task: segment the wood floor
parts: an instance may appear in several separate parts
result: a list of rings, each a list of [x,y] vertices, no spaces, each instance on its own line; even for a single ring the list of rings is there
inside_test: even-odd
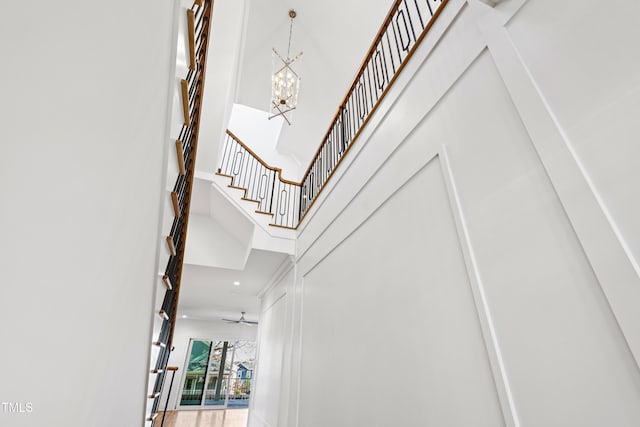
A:
[[[169,411],[167,412],[163,427],[246,427],[248,413],[248,409],[228,409],[226,410],[199,410],[177,411]],[[162,413],[159,414],[155,425],[160,426],[162,422]]]

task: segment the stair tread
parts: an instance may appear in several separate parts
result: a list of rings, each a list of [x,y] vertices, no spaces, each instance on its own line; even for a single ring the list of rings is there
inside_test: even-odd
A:
[[[230,178],[231,179],[235,178],[234,177],[230,175],[225,174],[220,172],[216,172],[216,176],[217,175]]]
[[[262,202],[258,201],[244,197],[242,197],[241,200],[253,202],[260,204]]]
[[[281,228],[293,230],[297,230],[297,227],[292,227],[276,224],[269,224],[269,226]]]

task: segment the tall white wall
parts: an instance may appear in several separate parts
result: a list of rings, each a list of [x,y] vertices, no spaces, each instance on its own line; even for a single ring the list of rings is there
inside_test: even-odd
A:
[[[261,308],[258,341],[258,350],[248,424],[249,427],[282,426],[286,421],[286,408],[288,407],[289,395],[288,383],[290,379],[290,373],[287,367],[290,365],[292,328],[292,311],[295,295],[291,292],[294,288],[295,270],[292,264],[286,263],[273,281],[261,297]]]
[[[283,357],[281,386],[290,405],[258,426],[526,426],[637,426],[640,422],[640,267],[638,180],[640,91],[640,57],[636,45],[640,32],[635,22],[640,5],[629,0],[603,10],[598,1],[507,0],[493,8],[477,0],[452,0],[299,228],[294,288],[288,292],[294,319],[284,330],[293,333],[292,341],[260,340],[260,357]],[[256,384],[268,373],[258,370]]]
[[[243,45],[245,22],[245,10],[248,6],[246,0],[216,0],[212,15],[211,42],[208,49],[207,78],[202,104],[202,117],[207,119],[202,121],[200,129],[198,153],[196,164],[196,170],[207,173],[214,173],[219,166],[218,155],[223,144],[227,125],[236,96],[236,89]]]
[[[0,426],[141,426],[143,422],[151,333],[152,303],[157,274],[156,255],[160,245],[160,220],[166,166],[168,93],[173,76],[172,62],[174,2],[166,0],[88,2],[71,0],[63,2],[33,1],[28,3],[6,2],[0,3],[0,43],[2,54],[0,112],[0,180],[2,239],[0,254],[0,329],[0,402],[31,403],[32,412],[12,414],[0,405]]]

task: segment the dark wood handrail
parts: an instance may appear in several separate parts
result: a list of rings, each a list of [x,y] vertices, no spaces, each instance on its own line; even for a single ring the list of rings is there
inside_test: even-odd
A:
[[[362,61],[359,68],[352,81],[352,82],[340,103],[328,129],[322,139],[323,143],[321,143],[313,158],[315,160],[319,154],[323,146],[324,141],[328,138],[333,128],[334,123],[339,119],[342,110],[342,106],[346,103],[358,82],[371,57],[372,53],[376,50],[377,44],[386,31],[388,25],[393,17],[399,6],[404,0],[395,0],[386,16]],[[306,176],[310,171],[313,165],[313,161],[312,161],[303,176]]]
[[[367,105],[366,93],[365,92],[364,117],[352,136],[348,134],[349,138],[345,148],[317,190],[308,188],[307,192],[314,190],[313,197],[300,216],[300,223],[314,204],[326,184],[330,179],[376,110],[406,65],[417,49],[448,2],[448,0],[440,0],[440,5],[435,11],[431,10],[433,5],[427,0],[426,6],[431,14],[430,19],[424,24],[422,16],[418,15],[423,28],[404,58],[401,59],[397,69],[393,63],[393,73],[378,97],[375,87],[376,98],[370,109]],[[381,41],[386,34],[389,39],[389,25],[403,4],[407,12],[409,12],[406,0],[395,0],[366,54],[356,75],[340,105],[322,141],[302,179],[301,183],[303,190],[301,197],[305,192],[305,184],[318,159],[329,140],[331,134],[335,131],[339,121],[343,119],[341,124],[344,128],[344,112],[353,95],[359,83],[364,84],[364,77],[368,77],[368,84],[371,85],[371,75],[364,76],[367,69],[374,58],[374,54],[384,50],[384,45]],[[383,78],[388,69],[385,61],[385,68],[383,72]],[[414,28],[409,15],[409,21],[413,33]],[[411,40],[406,26],[407,36],[411,45]],[[419,13],[418,3],[414,1],[416,9]],[[351,112],[352,116],[346,116],[350,121],[355,113]],[[393,61],[393,54],[389,53],[392,61]],[[406,19],[403,12],[403,22]],[[341,137],[346,138],[344,132]],[[396,37],[396,48],[398,41]],[[346,129],[351,132],[351,128]]]
[[[248,152],[259,162],[266,168],[278,173],[279,180],[285,183],[300,186],[301,183],[289,180],[282,177],[282,169],[272,166],[267,163],[257,154],[252,150],[241,140],[227,128],[226,133],[232,138]]]
[[[184,257],[195,171],[195,163],[201,115],[201,104],[204,84],[213,0],[195,0],[193,10],[187,10],[187,20],[192,14],[197,22],[194,26],[198,36],[194,37],[195,47],[195,67],[189,70],[185,79],[181,79],[180,88],[184,118],[184,123],[175,144],[175,150],[179,169],[174,188],[170,195],[171,202],[174,212],[174,217],[170,232],[165,240],[170,255],[164,273],[161,278],[165,293],[162,306],[156,313],[163,320],[157,339],[152,344],[158,347],[157,359],[150,372],[157,374],[150,396],[157,396],[164,384],[166,372],[172,370],[166,366],[171,353],[176,321],[176,316],[180,291]],[[159,399],[154,399],[149,417],[155,424],[155,415],[158,409]]]
[[[254,202],[258,204],[254,211],[272,216],[270,224],[293,228],[297,225],[299,216],[299,196],[301,187],[299,183],[281,178],[282,169],[271,166],[260,157],[229,130],[226,130],[227,135],[217,174],[231,179],[231,184],[227,187],[243,190],[244,194],[242,200]]]
[[[189,71],[194,74],[193,81],[199,81],[193,94],[195,113],[185,125],[186,133],[192,133],[192,151],[188,165],[187,172],[191,178],[188,182],[186,190],[189,196],[182,214],[184,218],[184,225],[182,229],[181,242],[182,240],[180,259],[178,267],[177,282],[174,287],[174,302],[171,316],[172,321],[168,341],[168,345],[172,344],[174,336],[181,282],[184,257],[185,244],[188,230],[191,199],[195,173],[195,162],[197,151],[199,133],[201,121],[201,111],[200,104],[204,90],[206,77],[207,59],[207,51],[211,26],[211,19],[213,4],[213,0],[201,0],[199,6],[204,8],[202,20],[203,19],[207,26],[200,29],[202,36],[197,37],[199,42],[197,59],[200,64],[195,71]],[[187,81],[183,79],[183,94]]]

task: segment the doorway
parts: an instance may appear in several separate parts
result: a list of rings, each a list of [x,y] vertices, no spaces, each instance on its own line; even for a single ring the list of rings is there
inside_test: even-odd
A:
[[[239,408],[248,407],[255,362],[256,343],[251,341],[201,340],[191,339],[189,345],[188,353],[179,404],[179,409],[207,408],[212,409]]]

